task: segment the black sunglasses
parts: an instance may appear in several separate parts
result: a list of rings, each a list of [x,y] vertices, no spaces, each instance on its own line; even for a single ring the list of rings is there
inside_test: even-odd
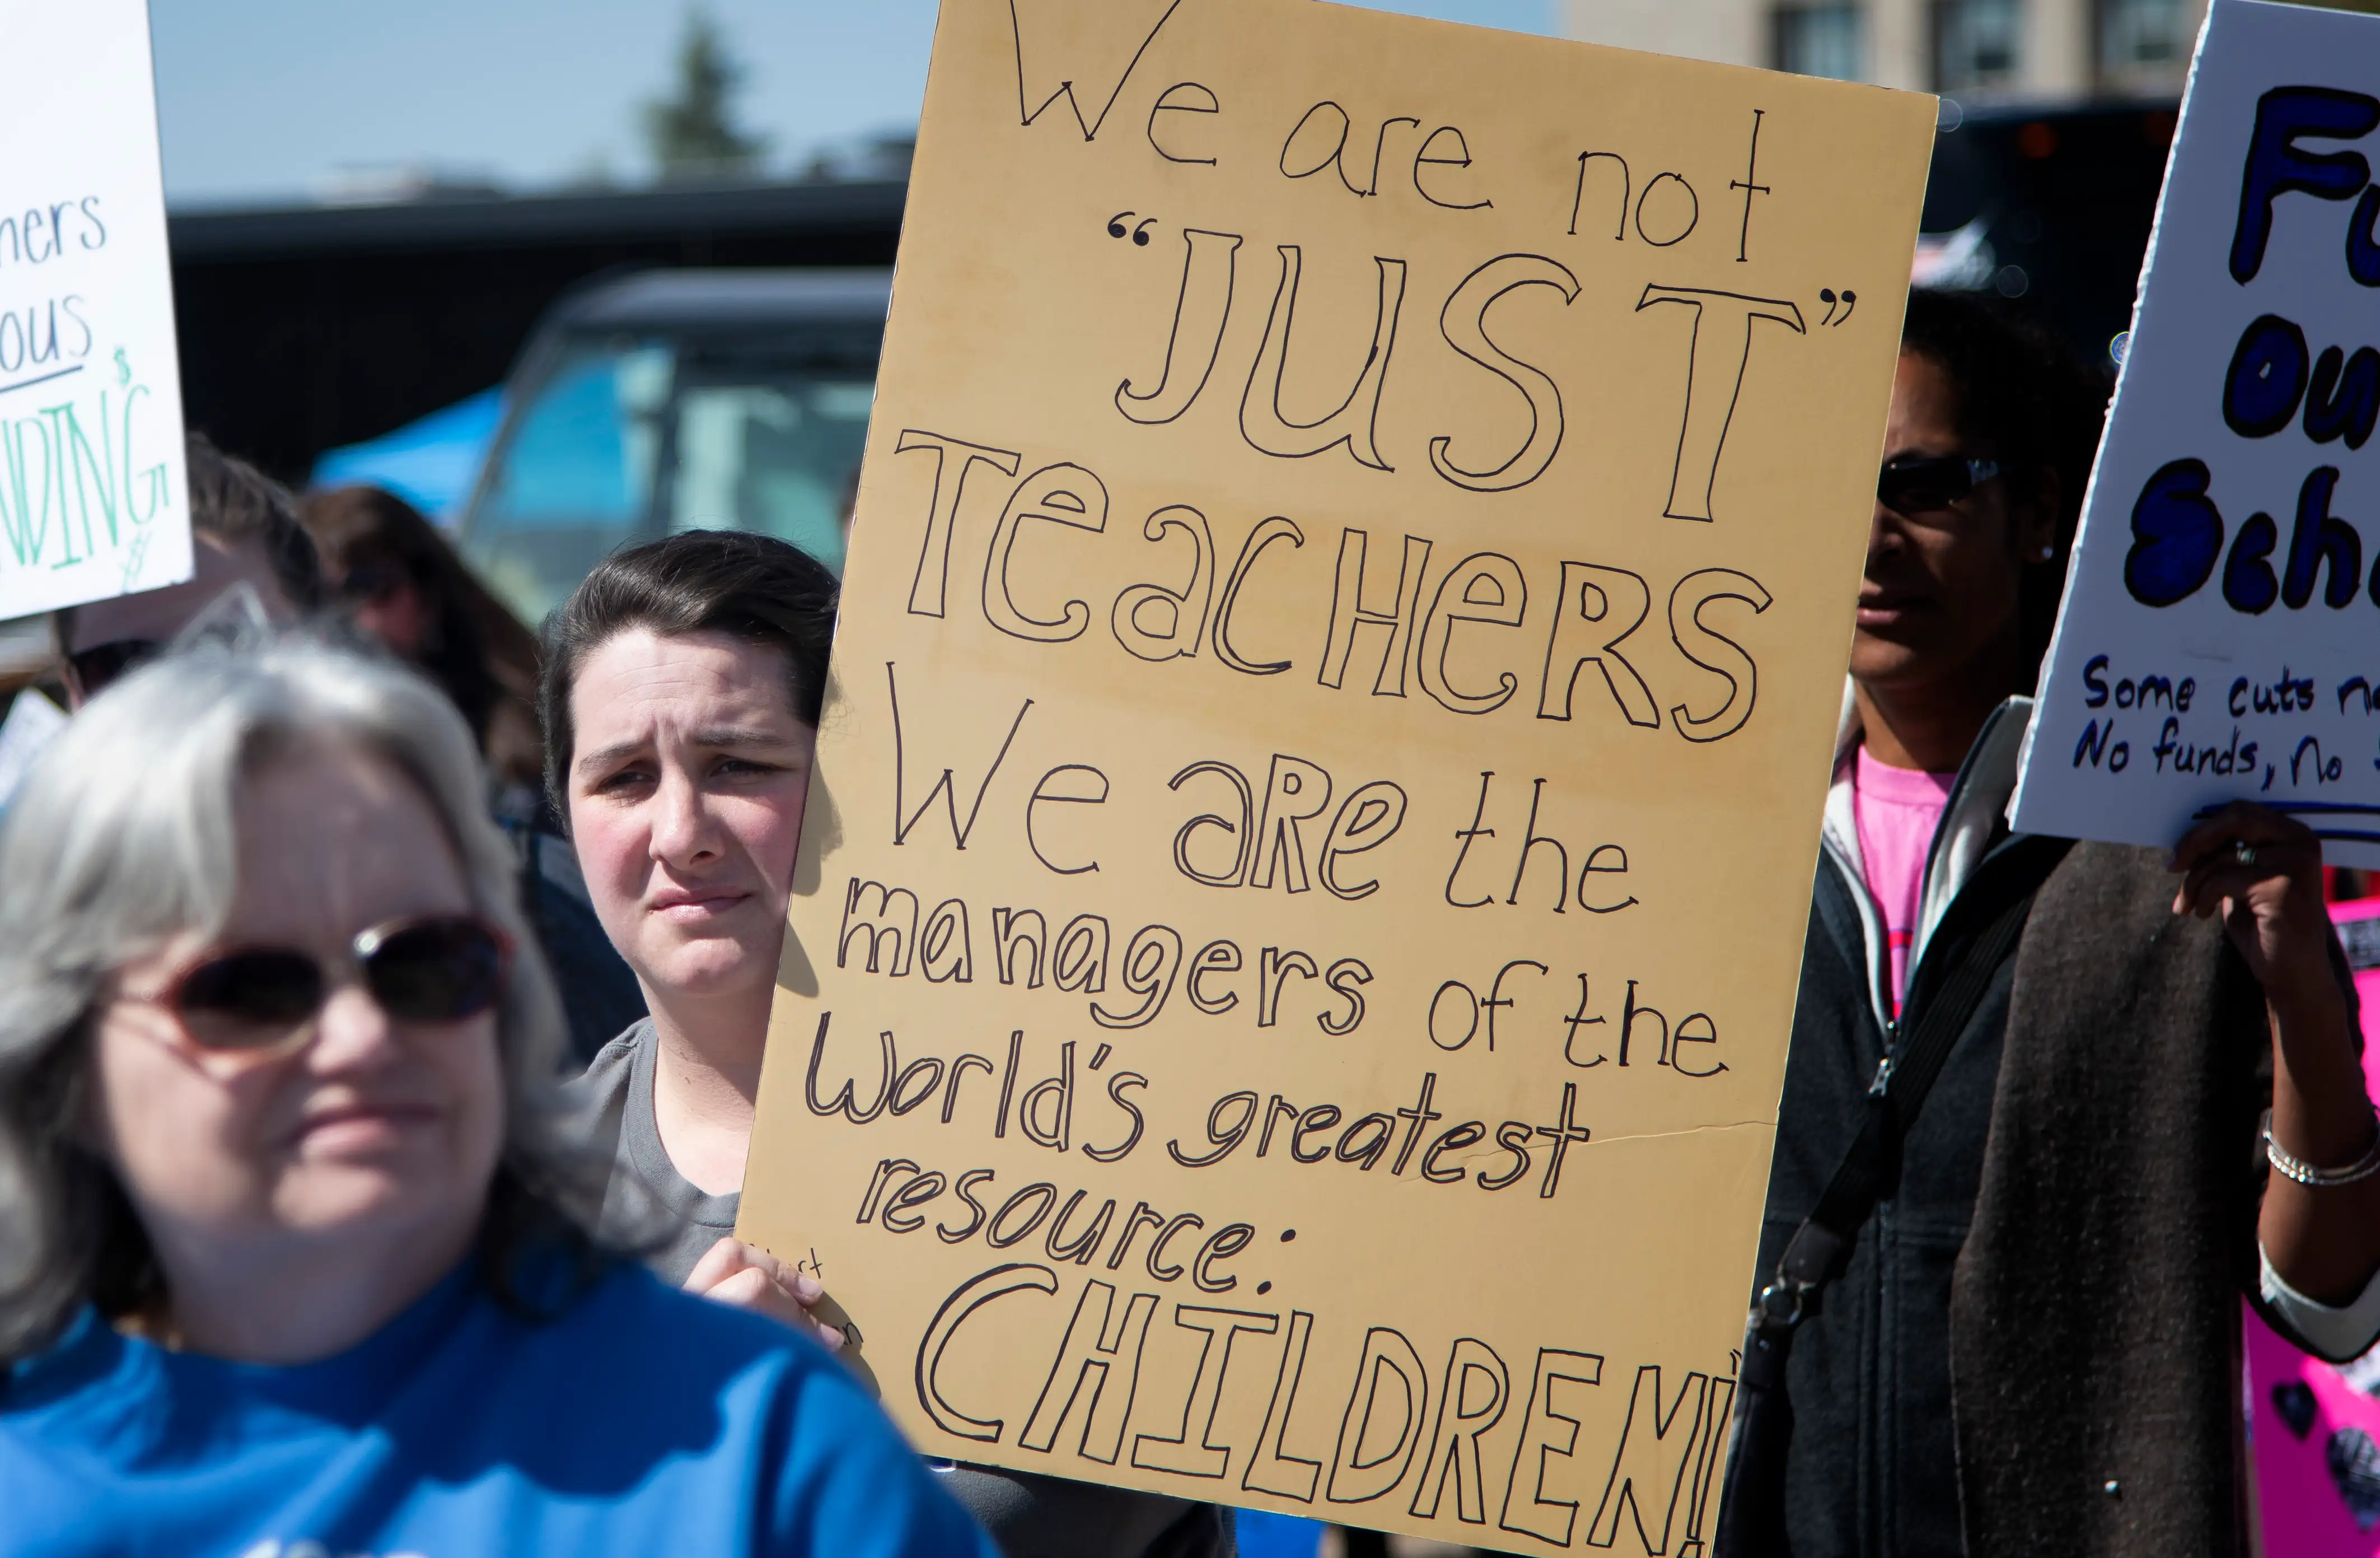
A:
[[[401,568],[395,566],[376,563],[360,563],[350,568],[338,582],[338,592],[345,600],[360,604],[379,604],[390,598],[401,588],[411,582],[409,576]]]
[[[1978,487],[2000,474],[2002,469],[1998,461],[1954,456],[1896,458],[1881,468],[1877,491],[1879,504],[1909,519],[1947,515],[1958,503],[1971,496]]]
[[[84,699],[93,697],[107,685],[161,652],[164,646],[158,639],[128,639],[103,643],[70,653],[66,657]]]
[[[183,970],[160,995],[143,998],[172,1010],[190,1041],[202,1050],[264,1056],[293,1052],[308,1039],[335,980],[312,954],[291,947],[247,947],[213,955]],[[401,1022],[433,1025],[456,1023],[492,1010],[502,997],[511,946],[503,932],[472,916],[451,915],[395,921],[365,930],[349,948],[367,992],[390,1017]]]

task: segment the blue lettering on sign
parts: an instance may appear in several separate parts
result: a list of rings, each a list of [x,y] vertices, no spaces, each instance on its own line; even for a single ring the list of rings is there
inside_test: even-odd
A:
[[[2211,472],[2204,460],[2186,458],[2169,462],[2150,477],[2132,510],[2131,528],[2134,540],[2125,562],[2124,581],[2132,598],[2154,608],[2172,605],[2196,592],[2209,579],[2222,547],[2223,524],[2218,511],[2207,493]]]
[[[2272,228],[2274,202],[2284,193],[2301,192],[2334,201],[2355,198],[2370,181],[2370,167],[2364,156],[2352,151],[2313,152],[2299,144],[2304,139],[2353,140],[2380,127],[2380,100],[2365,94],[2310,85],[2274,88],[2261,96],[2242,177],[2240,202],[2229,259],[2230,275],[2242,286],[2253,279],[2262,267]],[[2368,232],[2374,213],[2359,207],[2353,227]],[[2364,285],[2380,285],[2380,273],[2368,281]]]
[[[2269,312],[2252,321],[2242,335],[2227,372],[2222,408],[2227,426],[2244,438],[2263,438],[2282,431],[2296,413],[2308,383],[2309,365],[2305,336],[2298,324]]]

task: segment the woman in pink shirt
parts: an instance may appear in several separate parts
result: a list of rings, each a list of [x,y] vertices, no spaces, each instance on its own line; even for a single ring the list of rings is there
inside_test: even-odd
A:
[[[1718,1556],[2058,1552],[2176,1557],[2232,1552],[2240,1521],[2238,1301],[2243,1290],[2309,1351],[2353,1357],[2380,1333],[2380,1175],[2351,1178],[2380,1157],[2321,892],[2319,846],[2297,822],[2236,804],[2164,852],[2012,834],[2004,819],[2105,396],[2046,340],[1970,298],[1921,291],[1911,298],[1857,617],[1851,674],[1784,1089]]]

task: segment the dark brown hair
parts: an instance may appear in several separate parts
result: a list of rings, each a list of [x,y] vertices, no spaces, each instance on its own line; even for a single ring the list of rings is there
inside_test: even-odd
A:
[[[576,750],[570,702],[579,667],[589,653],[620,633],[641,628],[665,638],[713,631],[781,651],[786,663],[791,707],[801,722],[815,727],[820,715],[837,604],[837,581],[822,564],[792,543],[747,531],[693,530],[620,551],[597,566],[546,624],[539,709],[544,737],[544,771],[549,803],[567,828],[567,776]]]
[[[1940,370],[1955,388],[1959,434],[1979,456],[1999,461],[2011,498],[2055,505],[2055,554],[2047,563],[2027,566],[2021,578],[2020,633],[2028,667],[2046,653],[2061,597],[2065,569],[2103,424],[2110,387],[2106,377],[2090,370],[2047,331],[2002,306],[1972,295],[1918,288],[1910,294],[1901,349],[1923,357]]]
[[[443,537],[416,508],[390,492],[366,484],[310,493],[300,505],[299,517],[342,594],[353,598],[391,583],[409,584],[420,603],[426,625],[419,665],[462,712],[492,771],[504,779],[531,785],[540,782],[540,767],[534,710],[540,650],[535,636],[468,569]]]

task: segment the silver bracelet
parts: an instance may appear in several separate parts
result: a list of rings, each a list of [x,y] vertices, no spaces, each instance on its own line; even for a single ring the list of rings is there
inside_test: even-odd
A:
[[[2380,1134],[2376,1134],[2373,1146],[2355,1162],[2339,1170],[2320,1169],[2287,1152],[2275,1141],[2268,1117],[2262,1133],[2268,1161],[2274,1170],[2300,1185],[2315,1188],[2346,1186],[2380,1174]]]

